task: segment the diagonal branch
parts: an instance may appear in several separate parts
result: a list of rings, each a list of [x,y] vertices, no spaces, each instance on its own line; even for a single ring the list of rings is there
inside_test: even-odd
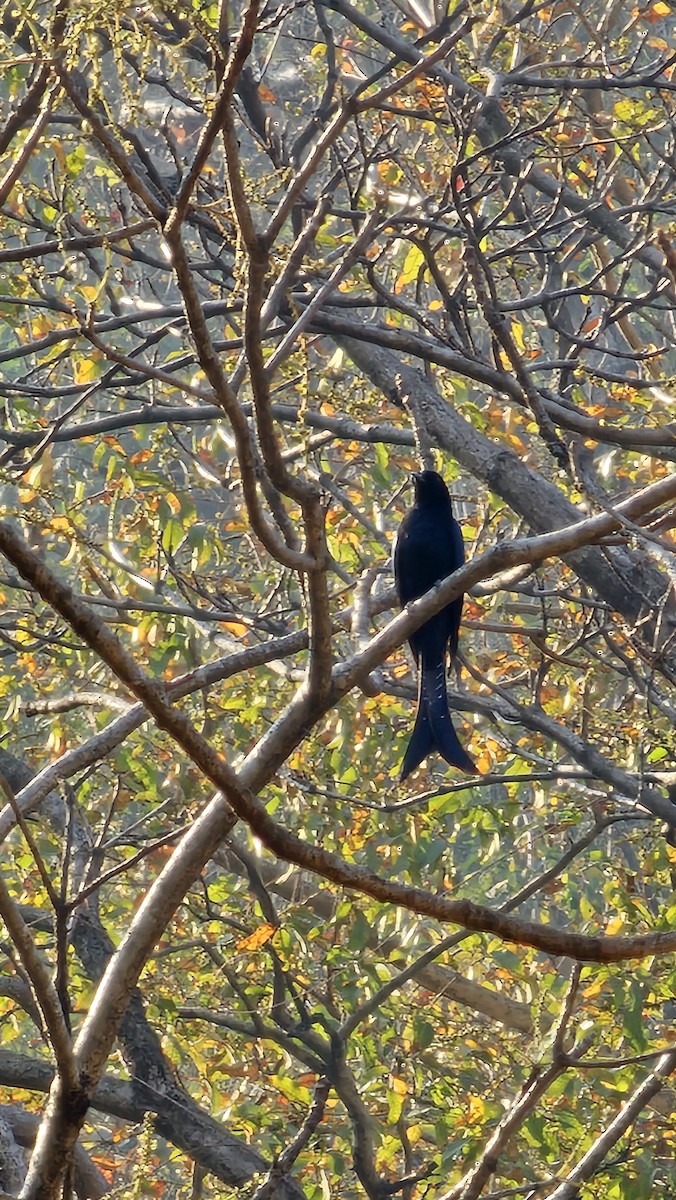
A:
[[[44,564],[7,522],[0,522],[0,547],[15,567],[144,703],[160,727],[166,730],[224,795],[216,795],[181,843],[145,898],[105,974],[74,1048],[82,1088],[75,1098],[58,1079],[53,1087],[24,1188],[24,1200],[53,1196],[62,1176],[64,1163],[76,1141],[95,1085],[109,1054],[121,1018],[150,951],[214,849],[234,825],[235,813],[247,822],[255,834],[280,857],[314,871],[343,886],[444,921],[450,921],[553,953],[590,961],[617,961],[676,949],[676,933],[654,933],[629,937],[589,937],[508,916],[465,900],[454,900],[384,879],[302,839],[276,824],[250,789],[262,787],[279,765],[273,739],[266,756],[250,755],[238,777],[184,716],[173,708],[163,685],[149,679],[111,631]],[[457,572],[400,615],[358,655],[337,671],[333,703],[416,628],[473,582],[514,564],[572,550],[619,528],[623,515],[633,518],[676,496],[676,479],[670,476],[619,505],[617,514],[609,511],[556,533],[499,546]],[[295,721],[295,744],[321,715],[321,705],[311,710],[302,692],[290,711]],[[288,712],[283,737],[288,739],[291,730]]]
[[[268,754],[251,753],[237,776],[192,725],[168,700],[164,688],[147,677],[110,631],[60,582],[7,524],[0,522],[0,549],[148,707],[160,727],[166,730],[224,795],[232,808],[276,855],[347,887],[435,918],[494,933],[509,940],[587,961],[616,961],[670,950],[676,946],[676,933],[655,933],[628,938],[588,937],[511,917],[465,900],[453,900],[387,880],[362,867],[356,867],[278,825],[252,793],[267,782],[279,765],[274,729],[268,736]],[[137,979],[145,956],[192,882],[189,872],[199,870],[209,853],[233,825],[234,815],[220,797],[216,797],[181,843],[141,907],[109,973],[108,1016],[124,1003],[126,982]],[[369,645],[336,672],[335,702],[415,628],[467,586],[467,578],[473,582],[510,563],[567,549],[610,531],[620,519],[605,512],[560,533],[498,546],[445,581],[391,622]],[[322,713],[308,708],[306,695],[301,692],[277,726],[284,725],[283,742],[289,741],[294,721],[296,745]],[[77,1043],[94,1075],[105,1060],[106,1049],[96,1046],[98,1024],[106,1014],[98,1013],[96,1001]],[[670,476],[621,505],[623,512],[637,514],[676,492],[676,479]],[[676,825],[672,806],[662,797],[665,819]]]
[[[664,1054],[658,1062],[653,1072],[643,1081],[607,1128],[597,1139],[587,1152],[559,1186],[544,1199],[546,1200],[578,1200],[582,1186],[599,1171],[613,1146],[627,1133],[645,1107],[664,1085],[667,1079],[676,1069],[676,1051],[672,1050]]]

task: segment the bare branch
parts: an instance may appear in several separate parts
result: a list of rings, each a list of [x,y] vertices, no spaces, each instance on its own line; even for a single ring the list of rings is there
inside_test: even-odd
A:
[[[547,1195],[546,1200],[576,1200],[582,1186],[599,1172],[609,1152],[634,1124],[641,1112],[664,1085],[669,1076],[676,1070],[676,1052],[671,1051],[662,1055],[654,1070],[636,1089],[631,1097],[617,1115],[560,1185]]]

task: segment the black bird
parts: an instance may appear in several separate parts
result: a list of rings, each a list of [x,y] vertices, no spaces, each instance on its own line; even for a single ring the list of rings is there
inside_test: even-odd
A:
[[[400,776],[402,782],[432,751],[436,751],[450,764],[468,773],[478,773],[477,767],[459,742],[450,715],[446,686],[446,658],[452,661],[458,646],[458,635],[464,597],[461,595],[424,623],[411,637],[409,643],[418,667],[418,710],[414,729],[405,754]],[[462,565],[465,559],[461,528],[452,515],[451,499],[445,482],[436,471],[426,470],[413,475],[416,501],[401,523],[393,549],[393,571],[401,607],[420,597]]]

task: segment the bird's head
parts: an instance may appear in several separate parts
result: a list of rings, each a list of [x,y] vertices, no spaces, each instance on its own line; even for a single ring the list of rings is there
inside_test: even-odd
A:
[[[425,470],[413,473],[412,477],[414,485],[416,503],[427,506],[446,506],[450,507],[451,503],[450,495],[446,484],[440,474],[433,470]]]

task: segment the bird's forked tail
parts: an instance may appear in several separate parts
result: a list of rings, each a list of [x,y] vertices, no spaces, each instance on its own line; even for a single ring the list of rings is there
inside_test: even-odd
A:
[[[432,752],[436,751],[450,764],[467,773],[478,774],[478,768],[460,743],[453,725],[449,708],[446,687],[445,666],[443,658],[431,665],[427,665],[422,655],[419,671],[418,709],[414,729],[407,747],[400,774],[400,783]]]

